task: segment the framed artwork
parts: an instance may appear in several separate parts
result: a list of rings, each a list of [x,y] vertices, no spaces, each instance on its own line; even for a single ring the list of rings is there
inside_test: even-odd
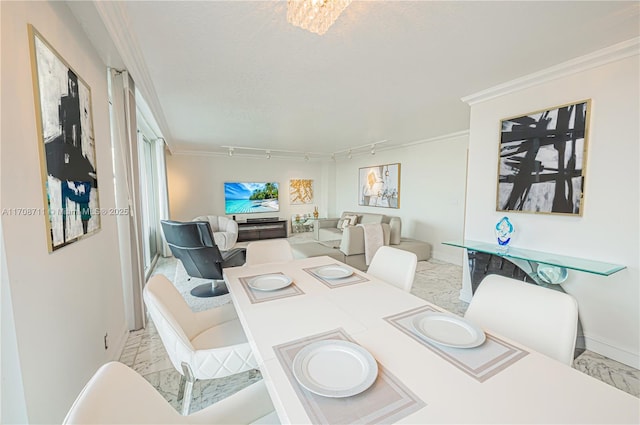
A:
[[[29,25],[29,32],[37,127],[41,169],[43,198],[49,251],[52,252],[100,229],[100,221],[91,96],[91,89],[82,79],[42,36],[33,26]]]
[[[309,204],[313,202],[313,180],[309,179],[290,179],[289,184],[289,188],[290,204],[293,205]]]
[[[585,100],[502,120],[501,124],[497,192],[497,211],[507,211],[572,215],[582,216],[583,210],[583,199],[590,105],[590,100]]]
[[[391,208],[399,208],[400,204],[400,163],[389,164],[360,168],[359,171],[359,181],[358,204],[365,206],[371,206]]]

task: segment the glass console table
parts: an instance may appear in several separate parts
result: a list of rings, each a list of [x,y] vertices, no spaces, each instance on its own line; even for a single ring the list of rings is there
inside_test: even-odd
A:
[[[580,271],[604,276],[608,276],[626,268],[626,266],[598,261],[561,255],[539,251],[511,247],[505,248],[495,244],[471,240],[442,242],[446,245],[465,248],[469,251],[479,252],[507,259],[523,270],[533,280],[540,285],[551,284],[558,284],[564,281],[568,274],[568,269]]]

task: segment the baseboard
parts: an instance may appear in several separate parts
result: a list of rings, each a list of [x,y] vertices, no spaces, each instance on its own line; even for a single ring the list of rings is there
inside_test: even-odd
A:
[[[432,258],[442,261],[460,266],[462,266],[462,256],[459,254],[453,254],[449,252],[434,248],[432,252]]]
[[[119,336],[115,342],[114,348],[111,352],[109,359],[111,361],[118,361],[121,357],[125,347],[127,339],[129,335],[129,332],[125,324],[121,330]]]
[[[639,354],[630,352],[603,341],[585,335],[584,337],[586,349],[604,356],[634,368],[640,369],[640,358]]]

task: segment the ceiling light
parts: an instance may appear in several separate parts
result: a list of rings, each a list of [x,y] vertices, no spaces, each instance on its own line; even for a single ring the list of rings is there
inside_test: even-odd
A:
[[[348,156],[347,154],[348,159],[352,159],[352,156],[351,149],[348,150]]]
[[[232,147],[231,146],[228,150],[228,154],[230,157],[233,156],[234,152],[234,148]]]
[[[324,34],[335,21],[346,7],[351,3],[351,0],[288,0],[287,11],[287,21],[293,25],[320,35]]]
[[[375,155],[376,151],[375,153],[375,145],[374,143],[371,147],[371,155]]]
[[[271,159],[271,152],[272,151],[268,150],[266,152],[266,157],[267,159]]]

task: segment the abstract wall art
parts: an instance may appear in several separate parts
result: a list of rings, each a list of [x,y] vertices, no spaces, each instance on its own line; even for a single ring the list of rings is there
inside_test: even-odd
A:
[[[361,168],[359,170],[359,181],[358,204],[364,206],[370,206],[392,208],[399,208],[400,204],[400,163],[394,163]]]
[[[506,119],[501,121],[497,194],[497,211],[508,211],[573,215],[582,215],[586,158],[590,107],[590,100],[585,100]]]
[[[290,179],[289,184],[290,205],[309,204],[313,202],[313,180],[309,179]]]
[[[82,79],[42,36],[33,26],[29,26],[29,35],[30,41],[37,128],[40,157],[45,220],[47,229],[48,249],[52,252],[100,229],[100,219],[91,98],[91,89]]]

